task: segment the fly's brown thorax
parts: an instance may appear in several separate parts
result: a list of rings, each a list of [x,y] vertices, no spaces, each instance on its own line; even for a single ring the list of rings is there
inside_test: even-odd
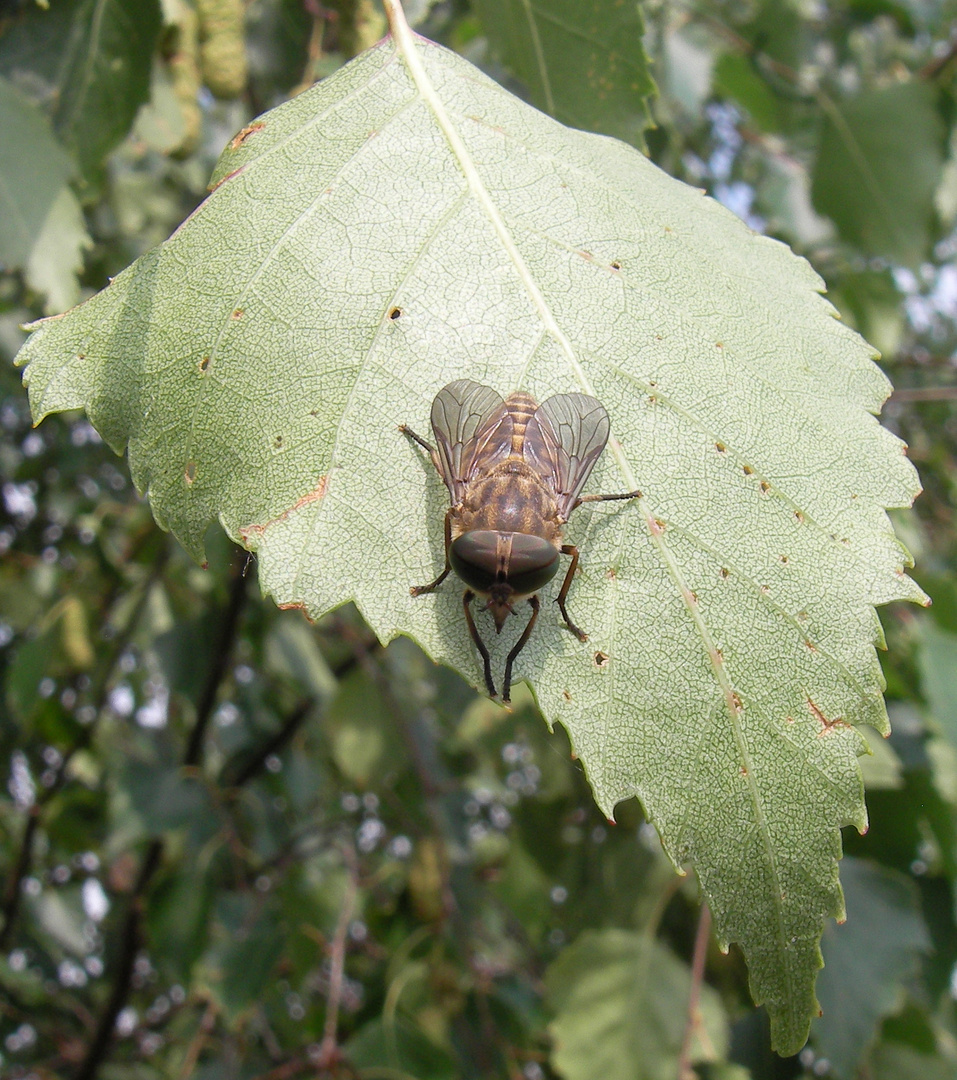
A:
[[[487,476],[472,481],[461,505],[453,511],[452,522],[453,538],[472,530],[484,530],[523,533],[544,538],[557,547],[561,546],[561,530],[554,496],[544,485],[532,469],[522,461],[510,458],[495,467]]]

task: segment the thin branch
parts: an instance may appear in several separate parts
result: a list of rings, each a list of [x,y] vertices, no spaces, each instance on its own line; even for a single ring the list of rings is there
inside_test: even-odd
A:
[[[238,552],[233,560],[230,592],[204,686],[196,708],[196,718],[183,760],[183,766],[196,766],[199,762],[206,730],[212,714],[219,688],[230,660],[239,626],[241,613],[248,593],[245,571],[246,560],[244,552]]]
[[[29,809],[17,857],[14,868],[7,881],[2,904],[4,922],[0,937],[0,952],[6,951],[18,913],[23,891],[23,882],[29,873],[32,861],[33,844],[40,818],[40,805],[35,803]]]
[[[313,699],[309,698],[300,702],[290,713],[280,727],[263,742],[240,767],[234,770],[234,775],[230,777],[228,768],[224,770],[224,775],[219,779],[222,787],[242,787],[262,771],[268,758],[285,747],[302,725],[313,709]]]
[[[705,901],[701,907],[694,947],[691,971],[691,982],[688,1000],[686,1025],[678,1063],[677,1074],[678,1080],[696,1080],[696,1074],[691,1065],[691,1057],[692,1043],[695,1033],[703,1030],[702,1019],[699,1006],[701,989],[703,982],[707,950],[711,927],[711,915],[709,905]]]
[[[122,931],[119,956],[112,990],[105,1009],[101,1015],[95,1033],[84,1058],[75,1075],[75,1080],[93,1080],[111,1045],[118,1016],[124,1007],[129,994],[137,954],[142,944],[142,921],[145,895],[160,863],[163,850],[163,841],[157,838],[150,842],[132,893]]]
[[[957,400],[957,386],[938,386],[934,387],[899,388],[894,390],[888,403],[903,402],[929,402]]]
[[[93,1080],[111,1048],[117,1019],[129,996],[136,955],[143,942],[142,922],[147,892],[162,859],[165,844],[161,838],[154,838],[149,845],[130,899],[121,935],[120,951],[111,993],[84,1058],[75,1076],[75,1080]],[[229,598],[220,627],[215,651],[197,707],[196,719],[181,762],[184,767],[200,765],[204,734],[213,710],[219,686],[225,674],[233,648],[247,591],[244,573],[244,559],[237,556],[233,563],[233,574]]]
[[[134,634],[153,587],[162,574],[169,557],[169,544],[165,543],[142,587],[141,594],[122,631],[113,638],[110,652],[89,692],[93,701],[94,719],[80,731],[72,746],[64,752],[51,782],[38,793],[35,803],[30,808],[13,871],[7,882],[2,903],[4,922],[0,937],[0,952],[7,948],[19,912],[23,883],[32,868],[34,839],[41,822],[42,810],[62,788],[67,778],[69,765],[76,754],[90,744],[105,708],[114,670]],[[101,607],[103,622],[111,605],[106,601]]]
[[[339,1063],[340,1055],[338,1040],[338,1020],[342,994],[348,930],[353,917],[358,889],[358,869],[356,856],[351,847],[342,847],[343,855],[349,870],[347,889],[343,898],[335,931],[330,947],[330,971],[324,1032],[317,1063],[320,1068],[330,1069]]]

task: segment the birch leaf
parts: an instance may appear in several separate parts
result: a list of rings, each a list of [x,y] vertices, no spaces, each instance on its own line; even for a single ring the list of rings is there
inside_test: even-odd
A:
[[[837,321],[810,266],[615,139],[567,129],[513,97],[459,57],[402,29],[308,92],[262,116],[234,139],[217,165],[211,196],[175,234],[79,309],[39,324],[21,353],[35,417],[80,406],[117,451],[127,450],[134,481],[149,495],[156,518],[197,555],[211,519],[259,554],[263,586],[284,606],[301,606],[314,617],[353,599],[382,640],[408,633],[436,658],[481,681],[453,579],[431,596],[410,597],[408,585],[431,580],[442,565],[444,488],[421,452],[396,430],[404,422],[426,435],[430,400],[443,384],[461,376],[539,397],[578,389],[599,396],[611,414],[614,442],[592,475],[592,491],[643,491],[637,502],[585,505],[566,534],[584,553],[568,606],[591,640],[585,646],[560,626],[549,586],[542,617],[515,674],[530,681],[547,721],[565,725],[604,811],[637,794],[675,864],[694,863],[723,942],[740,941],[750,966],[753,994],[771,1013],[775,1043],[784,1054],[800,1049],[816,1006],[813,987],[824,920],[844,910],[837,873],[841,825],[865,823],[856,723],[886,729],[874,604],[920,596],[883,509],[910,504],[918,484],[900,443],[873,418],[890,389],[865,342]],[[515,619],[499,640],[481,616],[497,673],[525,620]]]

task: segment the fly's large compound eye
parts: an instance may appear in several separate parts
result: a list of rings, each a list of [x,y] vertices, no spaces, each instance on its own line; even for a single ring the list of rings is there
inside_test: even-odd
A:
[[[512,542],[507,575],[507,580],[519,596],[525,596],[538,592],[557,572],[559,560],[559,551],[550,543],[541,537],[515,532],[512,536]]]
[[[457,575],[471,588],[480,593],[488,593],[495,581],[503,581],[511,586],[517,596],[530,595],[540,590],[557,572],[559,552],[552,544],[540,537],[521,533],[502,533],[490,530],[477,530],[463,534],[451,544],[450,562]],[[506,543],[507,559],[502,566],[503,541],[510,538],[510,545]],[[498,577],[501,569],[504,577]]]

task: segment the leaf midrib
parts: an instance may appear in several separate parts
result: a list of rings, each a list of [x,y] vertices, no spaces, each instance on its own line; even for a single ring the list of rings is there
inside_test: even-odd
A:
[[[399,18],[392,23],[393,41],[416,87],[433,114],[467,180],[470,189],[491,223],[544,325],[561,348],[584,393],[596,396],[568,338],[561,329],[544,296],[533,277],[502,217],[492,200],[465,145],[430,80],[418,52],[415,37],[403,19]],[[761,798],[752,769],[750,753],[737,713],[733,688],[719,656],[716,645],[676,561],[643,498],[637,501],[645,520],[646,527],[659,551],[660,558],[676,586],[705,650],[729,717],[738,754],[746,773],[756,824],[759,828],[778,898],[781,892],[780,877]],[[610,448],[629,489],[636,489],[635,475],[617,440],[611,439]],[[785,943],[782,905],[771,897],[776,919],[779,944],[783,954]],[[791,997],[793,978],[789,966],[787,974],[788,992]]]

